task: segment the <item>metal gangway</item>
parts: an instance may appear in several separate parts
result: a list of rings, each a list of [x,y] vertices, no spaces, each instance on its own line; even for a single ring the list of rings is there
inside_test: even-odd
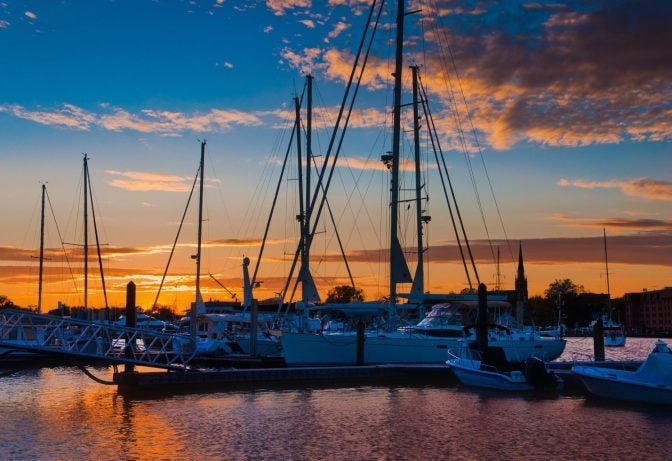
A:
[[[172,334],[111,324],[36,313],[12,309],[2,309],[0,313],[0,348],[15,349],[40,353],[88,359],[113,364],[124,364],[137,365],[175,370],[185,370],[196,353],[195,339],[187,335]]]

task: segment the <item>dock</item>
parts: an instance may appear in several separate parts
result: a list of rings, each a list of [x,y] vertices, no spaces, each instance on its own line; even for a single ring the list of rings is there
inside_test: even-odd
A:
[[[122,394],[182,393],[197,392],[204,390],[217,391],[318,387],[350,387],[379,385],[386,386],[444,386],[453,387],[459,384],[448,366],[441,364],[393,364],[385,365],[311,367],[273,368],[257,368],[212,370],[194,369],[188,371],[124,372],[115,373],[113,379]],[[571,366],[578,365],[601,366],[622,369],[635,369],[642,363],[637,361],[617,362],[594,362],[551,362],[547,364],[549,369],[560,376],[565,382],[565,392],[572,394],[581,394],[586,392],[582,384],[571,372]]]
[[[113,379],[120,393],[125,394],[164,392],[191,392],[205,389],[222,391],[244,389],[265,389],[284,388],[361,386],[374,385],[423,385],[457,383],[449,368],[444,364],[430,365],[380,365],[358,366],[316,367],[271,368],[242,369],[173,371],[165,372],[115,372]]]

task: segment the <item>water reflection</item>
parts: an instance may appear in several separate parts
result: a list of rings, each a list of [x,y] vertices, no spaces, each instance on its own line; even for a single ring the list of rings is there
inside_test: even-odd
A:
[[[137,399],[118,395],[115,387],[96,384],[76,369],[56,368],[22,372],[0,379],[0,423],[3,428],[0,449],[3,459],[47,459],[60,460],[93,459],[153,459],[310,460],[501,459],[538,460],[669,459],[672,443],[668,435],[672,422],[672,410],[562,396],[525,397],[493,392],[474,391],[447,385],[443,387],[404,387],[376,386],[352,388],[242,391],[159,396]],[[111,370],[103,369],[96,372],[109,380]]]

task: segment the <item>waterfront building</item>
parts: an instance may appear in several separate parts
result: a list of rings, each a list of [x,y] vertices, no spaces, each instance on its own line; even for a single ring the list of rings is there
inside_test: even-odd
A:
[[[625,321],[626,329],[636,334],[647,335],[668,335],[672,334],[672,287],[667,287],[660,290],[645,290],[639,293],[628,293],[624,295],[625,307]]]

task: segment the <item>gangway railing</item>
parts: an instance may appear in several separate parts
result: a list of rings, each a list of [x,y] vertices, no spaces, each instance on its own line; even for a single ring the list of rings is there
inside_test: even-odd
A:
[[[194,339],[187,335],[172,334],[111,324],[36,313],[12,309],[2,309],[0,313],[0,348],[25,350],[42,353],[94,359],[114,364],[129,364],[177,370],[185,370],[196,353],[196,345]]]

